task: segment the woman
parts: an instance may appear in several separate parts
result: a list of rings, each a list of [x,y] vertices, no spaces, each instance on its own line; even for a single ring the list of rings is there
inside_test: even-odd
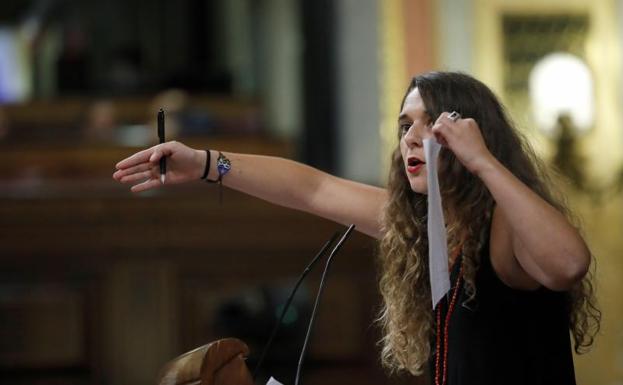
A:
[[[379,320],[383,327],[382,361],[390,370],[406,370],[417,376],[428,364],[433,384],[575,384],[569,329],[573,337],[576,352],[590,346],[599,324],[600,313],[595,306],[592,288],[587,275],[592,256],[579,232],[568,220],[564,206],[553,198],[532,152],[514,129],[493,93],[482,83],[464,74],[433,72],[414,77],[404,98],[398,120],[399,145],[393,154],[388,187],[383,189],[338,178],[301,164],[280,158],[196,150],[174,142],[162,144],[140,152],[118,163],[114,178],[123,183],[132,183],[134,192],[160,187],[157,164],[162,155],[168,158],[167,183],[180,183],[204,177],[277,204],[305,211],[345,224],[354,223],[360,231],[380,240],[381,277],[380,286],[384,301]],[[422,141],[432,137],[444,146],[440,155],[439,175],[448,235],[452,288],[435,310],[431,309],[427,253],[426,210],[427,176]],[[229,159],[231,163],[231,173],[225,166]]]

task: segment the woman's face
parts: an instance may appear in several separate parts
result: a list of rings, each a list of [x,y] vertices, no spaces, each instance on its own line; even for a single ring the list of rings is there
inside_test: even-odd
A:
[[[423,139],[433,137],[431,129],[433,122],[416,87],[408,93],[398,120],[400,134],[400,148],[402,156],[404,168],[407,178],[413,191],[419,193],[427,194],[427,171],[425,163],[423,144]]]

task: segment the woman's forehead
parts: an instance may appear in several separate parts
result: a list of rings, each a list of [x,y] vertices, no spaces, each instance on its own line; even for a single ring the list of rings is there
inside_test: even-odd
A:
[[[411,90],[407,95],[404,101],[403,107],[400,116],[406,115],[412,117],[420,116],[423,114],[427,114],[427,109],[417,87]]]

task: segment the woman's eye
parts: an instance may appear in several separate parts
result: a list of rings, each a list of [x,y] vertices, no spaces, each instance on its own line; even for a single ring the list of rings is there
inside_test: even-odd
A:
[[[405,123],[404,124],[400,124],[399,128],[401,135],[405,135],[412,125]]]

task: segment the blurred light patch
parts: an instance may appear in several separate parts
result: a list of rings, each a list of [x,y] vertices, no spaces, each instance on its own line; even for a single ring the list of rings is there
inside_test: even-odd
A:
[[[23,63],[25,44],[22,44],[18,34],[6,27],[0,27],[0,103],[6,103],[19,102],[25,100],[29,94],[29,83],[26,74],[26,65]]]
[[[295,306],[291,306],[287,311],[282,322],[287,325],[292,324],[293,324],[298,320],[299,316],[298,311]],[[274,314],[276,319],[280,319],[279,318],[284,309],[285,304],[280,304],[275,310],[275,314]]]
[[[592,75],[587,65],[579,57],[566,53],[553,53],[546,56],[536,64],[530,74],[529,85],[533,113],[538,126],[544,133],[554,136],[558,118],[562,115],[567,115],[571,118],[573,125],[579,133],[584,133],[592,127],[594,116],[594,96]]]

